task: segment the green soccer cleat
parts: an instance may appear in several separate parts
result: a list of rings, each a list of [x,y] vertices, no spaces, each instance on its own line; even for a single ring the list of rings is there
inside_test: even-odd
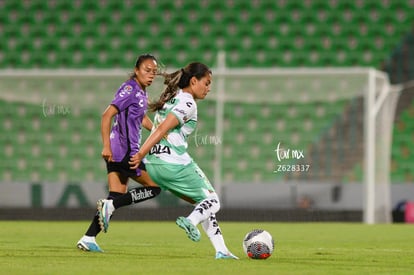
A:
[[[200,240],[201,236],[200,232],[197,227],[190,222],[191,221],[184,217],[178,217],[176,221],[176,224],[181,228],[185,230],[187,235],[192,241],[197,242]]]

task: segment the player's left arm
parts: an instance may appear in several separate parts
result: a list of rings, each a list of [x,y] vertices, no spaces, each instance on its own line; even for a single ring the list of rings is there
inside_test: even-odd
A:
[[[140,149],[138,153],[131,157],[129,164],[131,169],[137,169],[141,161],[149,152],[152,147],[156,144],[167,134],[169,130],[174,128],[179,125],[179,121],[175,115],[171,113],[169,113],[166,118],[156,129],[146,140]]]
[[[142,122],[142,126],[148,130],[149,131],[151,131],[153,126],[153,124],[150,118],[146,115],[145,115]]]

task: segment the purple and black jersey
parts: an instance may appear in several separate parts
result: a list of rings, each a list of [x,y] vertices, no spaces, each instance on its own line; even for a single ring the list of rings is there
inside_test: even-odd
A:
[[[113,125],[111,130],[110,139],[113,160],[116,162],[121,162],[126,157],[130,157],[139,151],[141,139],[141,135],[142,121],[147,110],[148,99],[145,90],[144,92],[135,80],[128,80],[120,86],[111,104],[118,109],[118,114],[115,116]]]

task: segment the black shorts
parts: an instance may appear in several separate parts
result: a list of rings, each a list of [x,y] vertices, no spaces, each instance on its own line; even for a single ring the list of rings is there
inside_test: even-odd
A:
[[[127,156],[120,162],[110,162],[106,161],[107,171],[108,175],[111,172],[118,172],[122,175],[124,176],[131,177],[141,176],[141,170],[146,171],[146,169],[145,164],[141,161],[138,168],[136,169],[130,169],[129,158],[129,156]]]

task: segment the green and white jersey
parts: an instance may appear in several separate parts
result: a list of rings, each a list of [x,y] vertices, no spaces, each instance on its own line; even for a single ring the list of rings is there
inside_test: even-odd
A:
[[[152,147],[146,158],[146,163],[159,164],[166,164],[187,165],[193,161],[191,157],[187,152],[188,145],[187,140],[188,136],[194,131],[197,125],[197,106],[191,94],[184,92],[180,89],[175,97],[166,103],[164,105],[163,109],[156,112],[154,119],[152,132],[163,122],[169,113],[175,114],[179,122],[179,125],[169,131],[167,136],[164,138],[157,144]]]

